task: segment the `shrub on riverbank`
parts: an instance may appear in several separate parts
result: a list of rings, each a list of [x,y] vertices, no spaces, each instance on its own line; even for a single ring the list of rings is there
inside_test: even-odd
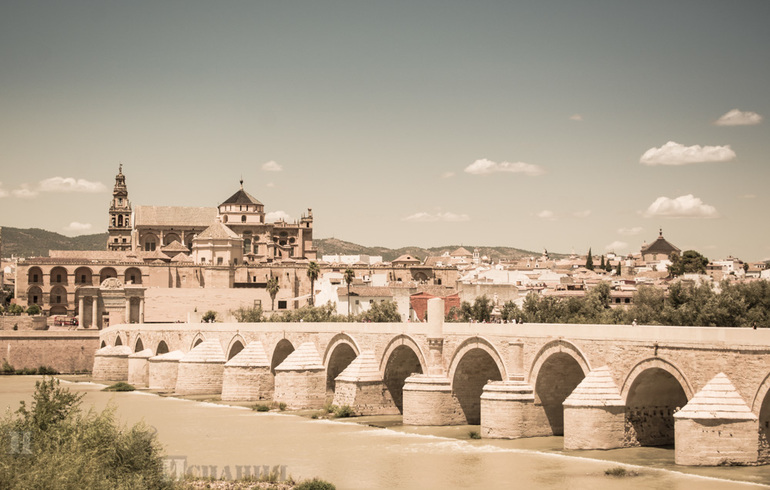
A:
[[[108,408],[100,413],[90,410],[84,413],[80,407],[83,394],[75,394],[59,386],[59,381],[52,378],[45,378],[37,382],[31,407],[22,402],[19,409],[0,420],[0,447],[10,449],[0,451],[0,489],[54,488],[124,489],[135,488],[159,489],[172,488],[172,482],[164,476],[161,449],[153,431],[142,423],[129,428],[117,426],[114,415],[114,408]]]
[[[132,385],[122,381],[117,383],[116,383],[105,388],[101,391],[116,392],[124,392],[135,391],[135,387]]]

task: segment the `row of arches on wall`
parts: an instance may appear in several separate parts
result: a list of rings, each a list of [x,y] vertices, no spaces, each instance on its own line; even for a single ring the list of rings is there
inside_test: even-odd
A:
[[[142,273],[140,269],[136,267],[132,267],[126,268],[124,272],[119,275],[116,269],[112,267],[103,267],[96,272],[89,267],[83,266],[77,268],[70,274],[66,268],[58,266],[51,269],[48,284],[54,286],[67,286],[71,284],[78,286],[97,286],[105,280],[109,278],[121,278],[125,284],[142,284]],[[28,284],[38,286],[44,285],[44,274],[40,267],[35,266],[28,269]],[[98,283],[94,283],[98,278]]]
[[[691,399],[694,393],[690,384],[680,370],[671,362],[657,357],[639,361],[626,376],[621,388],[621,396],[626,406],[626,421],[634,444],[645,446],[669,446],[674,444],[674,413]],[[528,374],[535,393],[535,404],[541,406],[553,435],[564,435],[563,402],[589,372],[590,366],[582,352],[570,342],[558,340],[541,347]],[[466,339],[454,352],[448,373],[454,393],[464,414],[468,424],[480,424],[480,397],[487,382],[507,379],[507,372],[501,356],[492,343],[480,337]],[[408,376],[426,372],[425,358],[419,345],[408,335],[403,334],[392,338],[385,350],[379,365],[384,385],[399,411],[403,413],[403,387]],[[323,360],[327,370],[327,393],[333,394],[335,378],[361,353],[357,343],[345,334],[338,334],[328,343]],[[760,430],[770,435],[770,374],[768,374],[753,400],[748,402],[759,416]],[[270,357],[272,373],[296,348],[289,339],[284,338],[277,342]],[[228,361],[245,348],[246,341],[238,336],[231,340],[226,352]],[[155,348],[155,355],[169,352],[169,345],[162,339]],[[145,348],[141,338],[137,338],[134,345],[135,353]],[[192,349],[204,339],[199,335],[193,342]],[[114,345],[122,345],[122,340],[118,334]]]

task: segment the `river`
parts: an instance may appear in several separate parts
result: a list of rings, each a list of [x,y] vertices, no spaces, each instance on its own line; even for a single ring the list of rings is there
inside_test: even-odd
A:
[[[247,467],[282,467],[295,478],[319,477],[332,482],[340,489],[379,489],[512,488],[573,489],[700,489],[751,488],[770,484],[770,467],[681,468],[673,466],[673,449],[635,448],[607,451],[560,451],[561,438],[553,437],[513,440],[470,440],[467,433],[478,427],[409,427],[399,425],[397,417],[372,417],[329,421],[278,413],[259,413],[244,407],[158,396],[142,392],[110,393],[100,391],[103,386],[85,382],[65,383],[72,391],[85,392],[84,408],[92,406],[99,410],[112,403],[121,422],[131,424],[142,421],[154,428],[172,462],[195,473],[236,476]],[[1,376],[0,381],[0,407],[17,408],[19,400],[30,400],[36,376]],[[638,476],[610,477],[604,471],[622,464],[631,464]],[[393,427],[376,428],[366,424]]]

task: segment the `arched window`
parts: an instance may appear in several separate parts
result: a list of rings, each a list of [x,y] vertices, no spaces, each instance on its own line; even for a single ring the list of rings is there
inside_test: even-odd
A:
[[[243,215],[241,217],[241,222],[245,223],[247,218],[245,217],[247,216]]]

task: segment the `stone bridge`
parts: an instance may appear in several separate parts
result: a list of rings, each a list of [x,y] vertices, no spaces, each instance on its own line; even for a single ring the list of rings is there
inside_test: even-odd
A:
[[[482,437],[503,438],[563,435],[566,449],[604,449],[634,446],[674,446],[676,463],[692,465],[752,464],[770,461],[767,439],[770,412],[770,329],[604,325],[444,323],[441,300],[429,301],[429,323],[325,323],[146,324],[116,325],[102,331],[94,363],[94,378],[106,380],[125,380],[148,389],[179,394],[221,394],[223,400],[266,400],[286,403],[290,409],[320,408],[327,402],[349,406],[358,414],[403,414],[404,425],[480,425]]]

